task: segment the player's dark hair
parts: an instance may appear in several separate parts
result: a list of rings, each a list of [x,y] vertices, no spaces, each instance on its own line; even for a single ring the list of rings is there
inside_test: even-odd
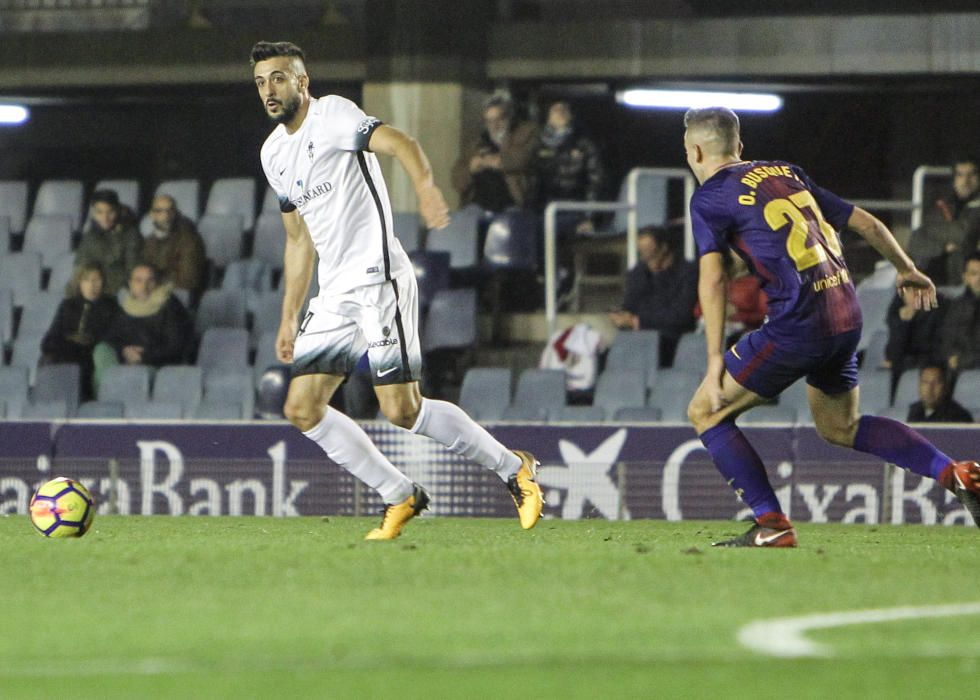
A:
[[[483,109],[484,113],[488,108],[497,107],[501,108],[508,119],[512,119],[514,115],[514,104],[512,99],[509,94],[503,92],[499,92],[494,94],[484,102]]]
[[[939,373],[940,379],[943,384],[948,386],[950,377],[950,374],[945,366],[937,363],[926,363],[920,370],[919,376],[921,377],[924,372],[929,369],[934,369]]]
[[[105,272],[103,266],[99,263],[95,261],[88,261],[78,266],[75,270],[66,288],[66,297],[77,297],[81,295],[80,288],[80,283],[82,279],[92,272],[98,273],[101,278],[104,286],[106,279]]]
[[[120,208],[120,201],[118,195],[114,190],[104,189],[100,190],[96,190],[92,195],[90,200],[91,204],[102,203],[108,204],[117,210]]]
[[[980,262],[980,250],[973,252],[966,256],[964,263],[964,271],[969,263],[972,262]]]
[[[259,62],[275,57],[283,56],[299,58],[305,65],[305,55],[302,49],[293,43],[282,41],[278,42],[260,41],[251,48],[250,62],[253,67]]]
[[[740,139],[740,124],[739,119],[735,112],[725,107],[690,108],[684,115],[684,125],[686,129],[696,128],[713,131],[719,135],[723,141],[728,152],[733,153],[737,152]]]
[[[675,254],[680,250],[682,237],[682,232],[676,229],[658,226],[647,226],[638,230],[637,237],[650,237],[659,244],[664,245],[671,253]]]

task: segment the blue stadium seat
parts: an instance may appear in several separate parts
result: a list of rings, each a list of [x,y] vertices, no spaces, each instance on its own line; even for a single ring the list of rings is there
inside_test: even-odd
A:
[[[202,337],[196,364],[204,370],[205,374],[214,369],[239,369],[248,367],[248,331],[243,328],[222,328],[218,327],[205,330]]]
[[[393,212],[392,216],[393,222],[393,232],[405,252],[410,254],[420,248],[421,228],[421,223],[419,215],[414,212]]]
[[[181,404],[184,416],[191,416],[203,397],[203,371],[200,367],[188,365],[168,365],[158,369],[154,379],[152,397],[153,401],[164,403],[177,403]]]
[[[475,289],[448,289],[439,291],[433,299],[427,316],[422,337],[422,350],[427,353],[436,350],[451,350],[472,348],[475,344],[477,339],[476,319],[477,307]]]
[[[120,419],[124,417],[125,408],[122,402],[118,401],[88,401],[81,404],[76,413],[76,418],[95,419]]]
[[[124,417],[128,419],[151,420],[171,420],[183,418],[183,408],[180,402],[138,401],[125,402],[124,411]]]
[[[245,328],[247,324],[246,301],[244,294],[240,290],[209,289],[204,292],[200,300],[195,319],[195,330],[200,334],[211,328]]]
[[[445,251],[450,253],[450,268],[455,269],[473,268],[477,265],[479,225],[484,213],[480,207],[473,205],[469,205],[452,213],[449,225],[445,228],[429,231],[426,242],[426,251]]]
[[[277,210],[273,213],[263,213],[256,221],[253,242],[252,258],[261,260],[267,264],[271,270],[278,271],[282,269],[285,244],[285,230],[281,214]]]
[[[6,404],[7,409],[6,416],[14,418],[19,417],[23,408],[29,401],[29,371],[23,367],[0,367],[0,396]]]
[[[41,290],[41,257],[39,253],[33,252],[9,253],[0,257],[0,286],[10,289],[13,294],[13,302],[15,306],[22,307]]]
[[[703,335],[695,333],[685,333],[680,337],[677,347],[673,364],[674,368],[703,374],[705,370],[707,361],[707,346]]]
[[[66,416],[73,415],[80,402],[80,390],[81,386],[80,369],[78,365],[65,363],[57,363],[38,367],[34,386],[31,395],[31,401],[36,404],[43,404],[53,402],[62,402],[66,408]]]
[[[663,421],[687,422],[687,407],[702,379],[702,374],[675,368],[671,369],[661,369],[647,405],[660,408]]]
[[[636,370],[644,372],[655,371],[658,366],[659,350],[659,333],[654,330],[638,330],[636,331],[620,331],[616,334],[606,359],[606,369],[625,370]]]
[[[204,387],[203,402],[229,404],[237,404],[239,408],[239,418],[252,418],[254,413],[255,391],[255,383],[251,368],[246,367],[239,369],[226,368],[207,372],[204,377]]]
[[[513,210],[495,216],[488,227],[483,254],[483,266],[493,269],[512,269],[535,270],[537,266],[538,217],[531,212],[520,210]]]
[[[659,422],[662,418],[662,413],[660,409],[655,407],[647,406],[645,407],[626,407],[618,409],[615,413],[612,420],[613,422],[628,423],[650,423]]]
[[[223,268],[233,261],[239,259],[242,254],[244,237],[243,218],[236,214],[204,214],[197,225],[204,243],[207,257],[217,268]]]
[[[559,407],[550,413],[550,422],[557,422],[591,423],[589,424],[601,423],[606,419],[607,413],[601,406],[575,405],[568,405]]]
[[[444,251],[416,251],[410,254],[419,291],[420,316],[424,314],[428,309],[436,293],[449,287],[450,276],[449,259],[449,253]]]
[[[255,222],[256,183],[254,178],[247,177],[225,178],[215,180],[211,187],[204,212],[205,216],[217,215],[222,216],[240,216],[243,230],[249,231],[253,229]]]
[[[603,408],[606,415],[612,416],[621,408],[633,407],[637,408],[646,406],[646,394],[645,375],[641,370],[633,369],[607,369],[598,378],[594,394],[593,405]]]
[[[563,370],[540,369],[526,369],[521,373],[511,405],[514,410],[525,410],[538,413],[543,409],[546,417],[567,403],[566,393],[565,374]],[[513,415],[515,411],[508,411],[505,417]]]
[[[122,365],[107,367],[104,371],[97,392],[98,401],[116,401],[126,404],[133,402],[144,402],[150,400],[151,368],[145,365]]]
[[[493,421],[502,419],[505,410],[511,401],[511,390],[512,374],[510,368],[473,367],[465,373],[460,392],[459,405],[474,419],[480,421]]]

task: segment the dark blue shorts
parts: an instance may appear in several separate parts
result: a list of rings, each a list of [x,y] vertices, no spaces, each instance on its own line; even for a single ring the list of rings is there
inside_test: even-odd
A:
[[[724,356],[726,368],[739,385],[765,398],[774,398],[801,377],[805,377],[808,384],[830,395],[846,392],[859,384],[856,350],[861,334],[860,329],[821,339],[805,341],[772,336],[765,326],[742,337]]]

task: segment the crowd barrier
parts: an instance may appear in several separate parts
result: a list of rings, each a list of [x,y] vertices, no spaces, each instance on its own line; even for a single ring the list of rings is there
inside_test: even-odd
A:
[[[57,475],[80,479],[97,497],[100,513],[195,515],[367,515],[382,509],[377,496],[330,462],[318,447],[284,422],[146,423],[104,421],[18,422],[0,422],[0,514],[25,514],[35,486]],[[714,468],[690,426],[627,426],[497,424],[487,428],[505,444],[535,452],[542,464],[538,478],[547,496],[546,517],[569,519],[592,518],[733,519],[749,514]],[[752,426],[744,429],[763,457],[775,488],[791,517],[801,522],[912,523],[973,526],[963,507],[937,484],[863,454],[827,445],[810,426]],[[381,422],[364,422],[366,431],[395,465],[430,491],[434,516],[513,517],[513,505],[497,476],[457,457],[433,441]],[[980,426],[922,428],[922,432],[939,447],[956,458],[976,457]]]

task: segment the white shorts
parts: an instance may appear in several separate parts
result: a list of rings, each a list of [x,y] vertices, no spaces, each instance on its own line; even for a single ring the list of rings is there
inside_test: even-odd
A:
[[[343,294],[315,297],[310,303],[295,340],[292,369],[293,376],[309,374],[325,374],[349,376],[366,350],[368,354],[373,383],[378,386],[419,381],[421,373],[421,352],[417,327],[418,311],[418,291],[413,269],[409,269],[390,280],[379,284],[361,287]]]

